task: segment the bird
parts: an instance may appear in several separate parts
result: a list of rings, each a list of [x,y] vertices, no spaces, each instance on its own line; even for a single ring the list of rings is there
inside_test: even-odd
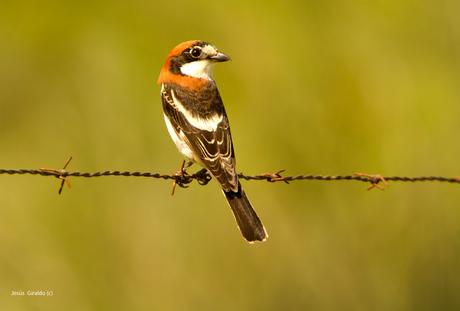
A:
[[[207,169],[221,187],[222,191],[230,206],[243,237],[250,243],[267,240],[268,235],[262,223],[247,197],[237,176],[235,156],[229,122],[218,88],[212,74],[213,64],[229,61],[231,57],[219,51],[213,44],[199,40],[191,40],[180,43],[170,51],[161,69],[157,83],[161,88],[161,99],[165,121],[168,132],[179,151],[188,160],[186,168],[195,163]],[[180,168],[183,172],[185,161]]]

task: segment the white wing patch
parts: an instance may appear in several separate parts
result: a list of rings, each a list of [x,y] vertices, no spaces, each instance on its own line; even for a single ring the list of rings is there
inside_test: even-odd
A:
[[[171,90],[172,100],[173,98],[173,104],[185,117],[188,122],[193,126],[198,129],[212,132],[216,130],[219,124],[223,119],[223,115],[215,114],[211,116],[213,117],[207,118],[202,118],[194,116],[191,112],[188,111],[176,97],[173,90]]]

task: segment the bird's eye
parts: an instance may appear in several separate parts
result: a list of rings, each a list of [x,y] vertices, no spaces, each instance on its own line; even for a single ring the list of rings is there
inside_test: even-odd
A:
[[[201,48],[197,47],[195,47],[190,50],[190,55],[194,58],[198,58],[200,57],[202,53]]]

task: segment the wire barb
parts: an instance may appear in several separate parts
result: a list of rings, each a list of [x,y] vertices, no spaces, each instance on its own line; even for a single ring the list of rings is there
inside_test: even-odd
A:
[[[359,173],[354,173],[353,175],[361,177],[369,178],[368,179],[371,184],[367,189],[367,190],[371,190],[375,188],[376,188],[383,191],[388,186],[388,182],[386,180],[383,176],[379,174],[375,174]]]
[[[57,178],[61,180],[60,186],[58,192],[59,196],[62,192],[64,184],[68,184],[67,185],[70,190],[71,186],[68,174],[67,176],[67,171],[65,170],[70,163],[72,159],[71,155],[65,163],[62,169],[60,169],[40,168],[41,171],[46,172],[53,174]]]
[[[174,180],[172,188],[171,195],[172,196],[174,195],[175,191],[177,185],[182,188],[187,188],[188,186],[188,173],[186,172],[186,168],[189,166],[185,167],[186,162],[187,161],[183,160],[180,168],[179,171],[175,172],[173,176],[177,177]]]

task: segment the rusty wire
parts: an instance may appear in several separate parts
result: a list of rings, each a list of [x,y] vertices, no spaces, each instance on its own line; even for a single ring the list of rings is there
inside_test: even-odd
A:
[[[0,174],[17,175],[30,175],[53,176],[61,180],[59,191],[60,194],[65,183],[70,187],[69,177],[80,177],[89,178],[107,176],[142,177],[169,180],[173,180],[174,183],[184,188],[195,180],[201,185],[207,185],[212,178],[206,168],[192,174],[185,173],[165,174],[150,172],[109,170],[93,172],[89,172],[67,171],[66,169],[72,158],[70,157],[62,169],[51,169],[47,168],[33,169],[0,169]],[[251,180],[272,182],[280,182],[289,183],[295,181],[305,180],[326,181],[358,181],[371,184],[368,189],[378,188],[382,190],[390,181],[407,182],[440,182],[460,184],[460,177],[428,176],[417,176],[413,177],[401,176],[384,176],[377,174],[356,173],[348,175],[312,175],[314,174],[283,176],[284,169],[274,173],[265,173],[254,175],[246,175],[242,173],[237,174],[241,180]]]

